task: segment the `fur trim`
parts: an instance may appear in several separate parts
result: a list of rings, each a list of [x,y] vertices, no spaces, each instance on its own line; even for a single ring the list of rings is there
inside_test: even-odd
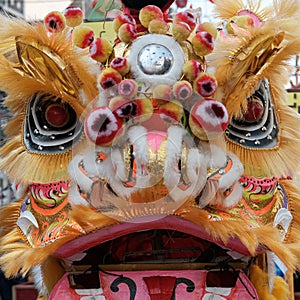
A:
[[[250,279],[255,287],[259,297],[259,299],[270,300],[289,300],[291,296],[288,283],[282,278],[278,276],[275,277],[274,281],[274,285],[273,289],[270,294],[268,282],[268,274],[262,270],[259,266],[255,265],[253,265],[250,270]]]
[[[0,169],[4,170],[7,175],[12,181],[16,181],[22,184],[26,185],[33,182],[47,182],[65,180],[70,179],[67,169],[72,156],[71,150],[61,154],[46,155],[31,153],[27,150],[23,144],[21,134],[10,139],[1,149],[0,154],[3,157],[0,161]]]
[[[0,262],[1,268],[5,273],[7,277],[14,276],[18,275],[19,273],[24,276],[35,266],[40,264],[48,257],[54,253],[57,249],[68,241],[74,239],[78,234],[78,232],[74,234],[70,233],[63,238],[60,239],[53,243],[42,248],[33,248],[25,243],[23,236],[18,229],[13,229],[10,233],[4,236],[1,240],[0,245],[2,254],[0,258]]]

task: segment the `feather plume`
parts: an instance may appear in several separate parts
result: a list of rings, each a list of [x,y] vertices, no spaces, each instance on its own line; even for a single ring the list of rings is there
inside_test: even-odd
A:
[[[244,0],[246,1],[240,0],[236,1],[234,0],[230,0],[225,2],[221,0],[214,0],[215,5],[214,10],[214,15],[219,18],[224,19],[229,19],[237,15],[240,11],[245,9],[252,12],[257,16],[258,16],[261,21],[264,21],[273,17],[274,18],[278,17],[278,15],[286,16],[290,16],[295,14],[295,10],[299,9],[299,4],[297,0],[287,1],[283,1],[273,0],[271,5],[263,5],[263,0]]]
[[[223,101],[230,115],[238,118],[242,117],[247,105],[247,99],[255,90],[260,80],[267,78],[270,82],[271,88],[277,89],[281,89],[287,81],[289,76],[288,61],[293,55],[298,54],[300,43],[300,32],[294,21],[300,10],[300,5],[299,1],[283,1],[275,5],[275,13],[266,16],[261,26],[246,28],[249,32],[249,36],[239,35],[237,34],[224,40],[217,41],[214,52],[208,58],[216,68],[216,77],[223,92]],[[216,1],[216,10],[220,10],[220,15],[228,19],[236,15],[240,9],[245,9],[241,2],[237,1],[230,1],[226,4],[221,1]],[[259,16],[259,8],[260,2],[256,3],[248,1],[248,10]],[[274,99],[279,102],[286,101],[280,90],[280,95]]]
[[[19,19],[0,16],[0,35],[1,39],[0,52],[7,60],[3,64],[9,67],[4,76],[9,74],[11,75],[5,78],[4,91],[8,87],[7,84],[14,82],[13,89],[9,89],[8,94],[19,88],[26,94],[26,88],[34,92],[34,83],[37,79],[24,78],[20,73],[19,77],[15,64],[17,56],[16,49],[16,37],[24,43],[44,46],[57,55],[57,60],[61,59],[65,66],[65,71],[70,73],[73,82],[67,83],[78,86],[78,88],[83,89],[86,97],[85,99],[79,99],[85,104],[94,99],[98,93],[96,86],[96,81],[95,74],[97,67],[92,64],[86,52],[78,49],[74,48],[70,41],[68,32],[66,31],[49,36],[46,29],[43,24],[39,23],[32,25],[27,22]],[[52,87],[51,78],[45,78],[45,82],[41,85],[47,90]],[[26,84],[15,85],[16,80],[25,80]],[[13,59],[13,65],[9,63],[11,56]],[[59,95],[62,91],[56,90],[55,92]],[[0,78],[2,78],[2,69],[0,73]],[[39,86],[40,83],[35,82]],[[19,93],[15,92],[16,96]]]
[[[20,210],[23,200],[22,201],[18,201],[10,203],[0,208],[0,226],[1,230],[0,233],[0,237],[1,237],[7,234],[15,227],[20,214]]]

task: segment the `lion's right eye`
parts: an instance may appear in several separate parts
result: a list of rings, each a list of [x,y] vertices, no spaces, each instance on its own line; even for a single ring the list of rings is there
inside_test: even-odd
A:
[[[72,147],[73,143],[79,139],[82,133],[83,128],[81,123],[78,120],[77,114],[71,106],[67,103],[62,101],[62,99],[52,95],[39,92],[33,95],[28,105],[26,118],[24,124],[24,142],[26,147],[29,151],[48,154],[62,152]]]

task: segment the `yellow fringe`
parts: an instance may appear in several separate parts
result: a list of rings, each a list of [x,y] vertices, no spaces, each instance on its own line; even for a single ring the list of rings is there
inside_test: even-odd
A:
[[[65,228],[66,230],[65,236],[53,243],[41,248],[33,248],[27,243],[27,239],[18,227],[16,223],[20,213],[20,208],[22,204],[22,200],[17,202],[11,203],[1,208],[0,215],[0,227],[2,230],[0,240],[0,264],[1,268],[5,273],[7,277],[21,275],[25,276],[29,272],[31,268],[42,263],[60,247],[69,241],[72,240],[83,233],[73,228]]]
[[[23,200],[20,201],[12,202],[4,206],[0,207],[0,226],[1,230],[0,233],[0,237],[1,237],[11,232],[13,227],[15,227],[20,214],[20,210]]]
[[[43,280],[43,284],[48,292],[49,295],[50,293],[55,286],[57,282],[61,279],[65,272],[65,269],[62,264],[60,260],[52,256],[50,256],[42,263],[41,268],[42,276]]]
[[[225,2],[221,0],[215,0],[214,3],[215,3],[214,14],[218,17],[222,19],[229,19],[237,15],[237,14],[240,10],[245,9],[245,1],[241,0],[230,0]],[[251,11],[255,13],[261,20],[264,20],[271,16],[274,12],[274,8],[272,7],[269,8],[267,7],[262,8],[260,4],[261,4],[261,0],[252,1],[254,0],[248,0],[247,3],[247,8]]]
[[[260,300],[289,300],[290,298],[291,292],[287,283],[284,279],[278,276],[275,277],[274,281],[274,285],[272,293],[270,295],[270,291],[268,279],[268,274],[262,270],[259,266],[255,265],[253,265],[250,269],[250,279],[256,289],[257,292]]]
[[[14,276],[20,274],[24,277],[29,272],[31,268],[38,265],[43,263],[50,255],[54,254],[56,250],[65,244],[69,241],[74,239],[83,233],[73,230],[69,230],[69,233],[60,239],[42,248],[33,248],[24,241],[24,237],[22,233],[17,229],[13,229],[10,233],[6,235],[1,239],[0,246],[1,250],[0,263],[1,268],[5,273],[7,277]]]
[[[27,184],[34,182],[50,182],[62,180],[68,180],[70,177],[68,173],[68,167],[69,163],[72,158],[72,151],[70,150],[60,154],[41,154],[29,152],[23,145],[21,140],[21,136],[17,136],[10,140],[1,148],[0,153],[4,158],[0,161],[0,169],[5,170],[6,175],[13,181],[17,181],[18,183]]]
[[[74,221],[87,233],[103,228],[114,225],[119,223],[119,221],[99,212],[98,212],[91,208],[87,206],[82,205],[78,205],[73,207],[69,214],[70,218]]]
[[[256,228],[251,229],[241,220],[234,220],[208,221],[209,213],[204,210],[194,207],[185,206],[176,211],[176,215],[177,215],[205,229],[208,234],[215,240],[221,240],[226,245],[228,242],[229,238],[238,238],[244,246],[248,249],[249,253],[253,256],[257,255],[258,246],[271,251],[272,251],[280,258],[289,270],[294,271],[299,264],[300,253],[299,244],[286,244],[281,241],[280,231],[271,224]]]

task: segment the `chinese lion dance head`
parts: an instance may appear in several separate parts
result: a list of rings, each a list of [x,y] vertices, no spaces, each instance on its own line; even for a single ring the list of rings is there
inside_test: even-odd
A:
[[[216,293],[223,299],[290,299],[294,272],[299,266],[299,191],[293,182],[300,160],[299,115],[287,106],[285,86],[290,74],[289,63],[300,47],[300,33],[297,24],[300,6],[299,1],[274,1],[273,7],[262,7],[259,1],[214,1],[216,24],[197,21],[190,10],[176,13],[170,20],[167,12],[173,1],[122,1],[122,11],[110,24],[114,35],[97,37],[93,28],[83,21],[83,11],[73,6],[62,12],[50,12],[42,22],[31,23],[4,16],[0,17],[0,87],[7,95],[5,104],[13,115],[6,127],[7,141],[1,149],[0,169],[15,183],[17,200],[1,208],[0,264],[7,276],[32,274],[41,299],[87,299],[91,296],[101,299],[156,299],[164,294],[165,299],[207,299]],[[234,283],[218,285],[219,278],[234,278]]]

